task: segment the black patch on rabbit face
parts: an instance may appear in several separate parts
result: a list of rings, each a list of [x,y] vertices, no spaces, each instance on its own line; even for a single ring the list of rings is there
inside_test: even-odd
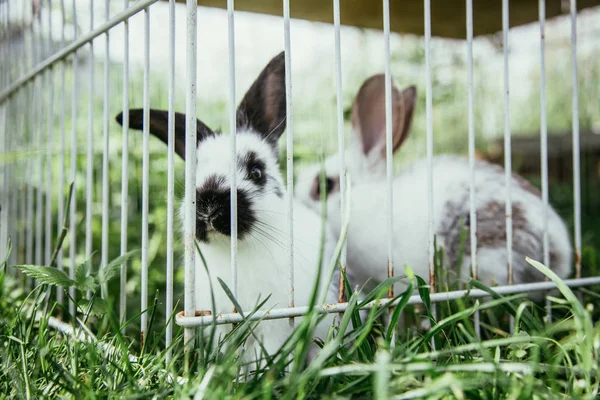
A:
[[[212,230],[228,236],[231,236],[231,198],[230,189],[226,184],[226,176],[213,175],[208,178],[201,187],[197,188],[196,195],[196,237],[198,241],[208,242],[208,233]],[[251,206],[251,202],[249,194],[246,190],[237,189],[238,219],[238,239],[242,239],[252,230],[256,220],[255,214]]]

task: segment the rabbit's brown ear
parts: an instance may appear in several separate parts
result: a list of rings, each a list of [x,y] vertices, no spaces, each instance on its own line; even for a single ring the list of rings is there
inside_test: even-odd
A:
[[[362,150],[365,155],[369,155],[373,151],[380,151],[380,157],[385,157],[386,151],[385,134],[386,118],[385,95],[385,75],[379,74],[371,77],[363,83],[354,101],[351,119],[353,128],[362,145]],[[415,86],[411,86],[400,92],[392,83],[392,151],[395,152],[407,138],[410,130],[417,94]]]
[[[150,133],[158,138],[166,144],[168,144],[168,111],[150,109],[150,114],[149,118],[150,124],[149,129]],[[185,114],[175,113],[174,124],[174,134],[175,140],[174,147],[175,151],[181,158],[185,160],[185,143],[186,131],[185,133],[186,119]],[[144,116],[143,109],[131,109],[129,112],[129,128],[139,130],[143,130],[143,118]],[[196,147],[204,138],[215,136],[214,132],[198,119],[197,122],[197,138]],[[116,121],[123,126],[123,113],[121,112],[116,117]]]
[[[270,61],[257,78],[245,95],[240,104],[237,111],[237,126],[238,130],[243,129],[251,130],[259,134],[276,148],[278,140],[286,128],[286,99],[285,76],[285,57],[283,51]]]

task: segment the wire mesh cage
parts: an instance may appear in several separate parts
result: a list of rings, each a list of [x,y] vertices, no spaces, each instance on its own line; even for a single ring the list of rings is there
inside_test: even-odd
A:
[[[293,81],[290,1],[283,0],[283,52],[271,61],[243,97],[238,97],[239,73],[245,64],[236,59],[235,1],[227,0],[227,59],[226,106],[229,135],[220,134],[195,118],[200,115],[198,75],[202,73],[203,58],[198,49],[198,3],[187,0],[185,20],[176,22],[176,3],[169,0],[168,15],[161,15],[168,41],[165,113],[156,111],[151,103],[154,81],[151,72],[151,13],[157,0],[123,1],[121,5],[78,1],[0,1],[1,45],[0,124],[2,131],[2,197],[0,215],[0,259],[9,256],[9,265],[45,265],[65,273],[61,278],[77,281],[94,271],[103,277],[98,294],[91,285],[83,298],[115,298],[121,322],[138,316],[142,343],[148,335],[151,288],[149,267],[160,245],[166,248],[159,288],[164,299],[164,346],[171,349],[175,324],[183,328],[187,349],[193,348],[197,326],[228,325],[249,321],[284,320],[289,335],[297,318],[305,315],[311,306],[307,295],[320,272],[331,284],[321,286],[323,303],[316,306],[320,313],[335,315],[347,310],[349,294],[343,276],[354,277],[353,286],[366,285],[357,269],[378,277],[376,284],[407,273],[401,240],[412,227],[402,219],[405,193],[397,189],[404,173],[395,172],[393,153],[406,137],[397,137],[396,124],[410,128],[412,114],[396,112],[414,106],[415,99],[395,88],[392,70],[391,27],[390,0],[383,0],[381,10],[384,69],[381,96],[353,105],[351,118],[360,118],[360,108],[384,117],[377,121],[381,167],[378,187],[355,179],[345,122],[343,43],[340,0],[332,0],[335,125],[338,174],[328,199],[329,176],[317,174],[312,210],[298,199],[303,195],[295,185],[295,138],[294,89],[304,82]],[[499,295],[544,292],[555,289],[555,283],[523,270],[526,255],[553,269],[561,260],[566,263],[559,276],[572,288],[600,284],[600,277],[582,277],[582,222],[577,47],[577,3],[571,0],[569,12],[571,57],[573,226],[566,246],[553,236],[563,226],[550,204],[548,170],[548,130],[545,53],[546,1],[538,1],[540,135],[539,142],[541,191],[535,192],[512,171],[510,80],[511,30],[509,0],[502,0],[501,15],[503,63],[503,171],[477,159],[475,116],[477,101],[474,80],[474,10],[472,0],[466,0],[467,127],[468,162],[444,164],[434,152],[433,98],[431,1],[423,1],[426,154],[419,177],[423,192],[413,216],[420,222],[424,265],[409,265],[427,281],[431,303],[491,296],[489,291],[475,287],[446,291],[436,281],[439,242],[451,252],[443,221],[459,207],[463,221],[452,221],[453,239],[466,245],[460,258],[468,278],[488,277],[492,262]],[[406,286],[390,285],[384,297],[365,302],[363,308],[422,303],[422,296],[411,291],[404,300],[399,295]],[[64,317],[81,314],[80,295],[72,285],[66,292],[59,287],[53,295]],[[439,186],[446,177],[441,171],[459,167],[467,178],[460,180],[462,203],[452,204],[454,186]],[[377,216],[385,223],[369,233],[371,243],[354,232],[370,230],[353,217],[357,211]],[[329,228],[320,222],[320,209],[336,213],[326,217],[338,221],[328,245],[320,242]],[[277,140],[285,129],[285,184],[279,169]],[[128,20],[139,14],[143,17],[142,37],[131,37]],[[175,51],[177,42],[185,42],[185,77],[176,63]],[[357,253],[374,252],[383,263],[359,266]],[[252,232],[276,243],[275,250],[257,251],[260,237],[251,245]],[[167,144],[166,157],[154,158],[152,134]],[[177,155],[184,159],[185,182],[178,186],[175,171]],[[260,294],[277,299],[248,315]],[[143,53],[141,72],[130,67],[131,51]],[[166,225],[164,242],[152,241],[152,229]],[[182,195],[181,232],[177,232],[176,201]],[[182,270],[183,298],[174,293],[178,270]],[[218,308],[211,304],[210,282],[220,294]],[[309,268],[305,265],[318,247],[324,252]],[[374,197],[381,202],[355,206],[354,200]],[[185,100],[177,101],[177,84],[185,89]],[[248,196],[264,195],[264,204],[254,204]],[[480,314],[474,313],[475,332],[480,336]],[[166,179],[158,188],[151,178],[155,173]],[[260,287],[273,287],[281,296],[261,292]],[[185,37],[176,38],[176,27],[185,26]],[[551,321],[553,309],[546,299],[546,314]],[[207,204],[207,197],[221,199],[219,205]],[[304,232],[310,217],[318,221]],[[227,290],[219,286],[216,277],[227,283]],[[133,170],[142,177],[132,184]],[[90,272],[96,258],[100,269]],[[315,246],[305,253],[308,239]],[[455,236],[462,226],[466,237]],[[153,214],[152,207],[161,207],[161,213]],[[139,290],[139,302],[130,296]]]

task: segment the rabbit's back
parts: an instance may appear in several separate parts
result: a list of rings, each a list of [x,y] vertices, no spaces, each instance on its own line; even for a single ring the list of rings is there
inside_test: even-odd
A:
[[[468,276],[471,262],[470,257],[470,170],[468,160],[460,157],[441,156],[434,159],[434,191],[435,231],[444,247],[448,265],[458,267],[457,263],[461,256],[464,261],[461,267],[464,277]],[[487,283],[508,284],[507,266],[508,260],[506,241],[506,196],[505,173],[502,168],[483,161],[477,161],[475,169],[475,196],[476,226],[479,278]],[[513,174],[511,179],[513,276],[515,283],[524,283],[543,280],[543,276],[525,261],[525,257],[543,261],[544,207],[539,191],[520,176]],[[571,272],[572,252],[569,235],[564,223],[553,208],[548,206],[548,224],[550,267],[563,279]],[[413,173],[422,175],[427,170],[425,161],[416,166]],[[466,233],[464,247],[461,242],[461,232]]]

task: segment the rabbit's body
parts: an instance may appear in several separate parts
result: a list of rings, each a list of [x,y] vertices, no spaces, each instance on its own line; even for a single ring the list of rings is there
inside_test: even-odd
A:
[[[388,232],[387,215],[388,189],[386,184],[385,141],[385,79],[383,75],[375,75],[367,80],[360,89],[352,108],[353,137],[345,154],[347,168],[353,183],[351,193],[351,216],[347,239],[347,255],[348,275],[355,285],[365,286],[367,292],[387,277],[388,253]],[[471,273],[470,218],[470,169],[468,159],[444,154],[433,158],[433,229],[438,245],[444,248],[444,267],[461,272],[461,279],[467,279]],[[417,274],[427,280],[429,272],[428,160],[419,160],[393,178],[394,262],[396,275],[402,274],[406,264]],[[506,241],[506,198],[505,175],[503,168],[478,160],[475,169],[475,199],[478,279],[487,284],[508,284],[508,257]],[[522,178],[513,174],[511,185],[513,242],[512,246],[513,283],[523,283],[543,280],[543,276],[525,261],[525,257],[543,261],[544,206],[538,191]],[[572,249],[569,234],[563,221],[552,208],[548,206],[549,267],[562,278],[569,276],[572,266]],[[410,87],[401,92],[392,86],[392,152],[396,151],[408,136],[416,99],[416,88]],[[337,154],[326,159],[328,219],[334,233],[340,232],[340,162]],[[320,166],[316,165],[302,171],[296,191],[299,198],[317,211],[320,196],[319,175]],[[466,232],[466,243],[461,247],[461,232]],[[457,266],[462,256],[462,265]]]
[[[286,128],[285,76],[284,53],[271,60],[245,95],[237,109],[236,144],[237,160],[232,162],[230,137],[213,131],[200,121],[196,122],[197,139],[196,147],[195,215],[189,216],[180,210],[180,218],[195,218],[195,237],[204,258],[211,277],[210,283],[200,256],[196,257],[195,280],[196,309],[204,311],[212,310],[211,285],[215,296],[215,309],[218,314],[234,312],[234,304],[216,278],[226,283],[230,290],[235,290],[232,280],[231,257],[231,189],[237,192],[237,302],[246,314],[254,310],[259,303],[269,297],[262,310],[288,307],[290,299],[288,225],[288,195],[285,191],[279,165],[278,140]],[[306,306],[318,277],[321,241],[325,240],[323,262],[329,265],[333,251],[332,239],[327,229],[323,238],[320,217],[299,202],[294,203],[294,288],[295,306]],[[288,319],[277,321],[262,321],[246,342],[245,360],[253,362],[262,352],[256,341],[257,337],[271,355],[290,335]],[[148,119],[150,132],[168,144],[168,115],[166,111],[151,110]],[[185,160],[186,148],[186,115],[176,113],[174,120],[174,150]],[[143,129],[143,110],[130,110],[129,126],[134,129]],[[324,340],[330,318],[317,327],[317,335]],[[223,334],[231,329],[231,325],[219,325],[218,333]],[[231,180],[232,167],[236,172],[235,186]],[[122,124],[122,114],[116,120]]]
[[[265,310],[288,307],[290,299],[288,226],[287,215],[288,194],[282,191],[282,180],[277,168],[273,168],[267,179],[266,194],[254,209],[254,216],[260,223],[237,243],[237,300],[246,314],[254,310],[257,305],[269,296],[269,300],[260,310]],[[320,235],[321,221],[318,215],[300,202],[295,201],[293,213],[294,223],[294,299],[297,306],[307,306],[315,283],[322,238],[325,246],[320,281],[324,281],[333,250],[332,236],[327,226],[324,239]],[[231,263],[231,237],[218,232],[211,232],[206,243],[199,240],[198,244],[210,272],[211,279],[210,283],[200,256],[196,258],[196,309],[211,310],[210,285],[215,294],[215,311],[220,315],[234,312],[231,300],[222,289],[217,276],[233,291]],[[269,353],[273,354],[289,336],[290,330],[288,319],[261,321],[254,332]],[[230,148],[228,137],[220,137],[198,150],[199,165],[203,165],[205,157],[210,158]],[[264,143],[252,135],[238,134],[236,143],[242,154],[254,151],[264,153]],[[245,342],[248,349],[259,351],[253,336]],[[200,166],[197,171],[197,182],[204,182],[207,177]],[[230,325],[219,325],[218,333],[223,335],[232,329]],[[332,293],[329,299],[334,302],[336,293]],[[238,178],[239,186],[245,186],[243,182]],[[214,160],[211,165],[217,163],[223,160]],[[323,339],[326,332],[319,332]],[[244,202],[238,199],[238,207]],[[269,184],[269,179],[273,179],[273,185]],[[223,168],[228,168],[227,164],[223,163]]]
[[[438,246],[444,249],[445,265],[461,271],[461,278],[466,280],[470,275],[470,170],[468,160],[462,157],[438,156],[433,159],[433,227]],[[355,185],[352,191],[351,225],[348,234],[348,263],[352,278],[359,283],[367,282],[366,292],[387,277],[387,188],[385,179],[375,179]],[[429,275],[428,198],[428,168],[426,160],[417,162],[395,177],[393,183],[394,209],[394,262],[397,275],[403,274],[405,265],[410,266],[416,274],[426,279]],[[483,161],[477,161],[475,177],[475,206],[477,222],[477,256],[478,278],[488,284],[508,284],[505,205],[505,177],[502,169]],[[513,176],[511,183],[513,238],[513,282],[523,283],[543,280],[543,276],[525,261],[525,256],[538,260],[543,260],[543,233],[544,225],[543,204],[535,189],[522,179]],[[564,223],[550,206],[548,212],[548,225],[551,268],[562,278],[568,277],[571,269],[571,247],[567,230]],[[332,195],[328,215],[332,218],[331,225],[335,235],[340,227],[337,195]],[[466,242],[461,246],[461,231],[466,232]],[[462,266],[456,265],[462,253]]]

